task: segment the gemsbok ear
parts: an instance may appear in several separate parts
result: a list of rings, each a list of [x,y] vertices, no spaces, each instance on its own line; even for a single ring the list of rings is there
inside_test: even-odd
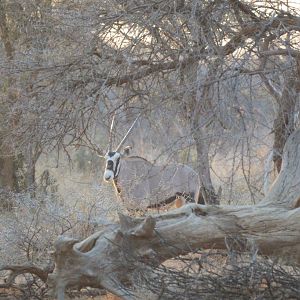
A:
[[[126,146],[123,151],[122,156],[129,156],[132,148],[132,146]]]

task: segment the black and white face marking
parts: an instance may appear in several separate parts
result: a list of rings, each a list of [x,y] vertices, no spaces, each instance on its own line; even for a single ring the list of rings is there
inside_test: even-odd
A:
[[[120,158],[121,156],[119,152],[109,152],[105,155],[106,163],[106,167],[104,173],[104,180],[106,181],[110,181],[117,178],[118,175],[120,170]]]

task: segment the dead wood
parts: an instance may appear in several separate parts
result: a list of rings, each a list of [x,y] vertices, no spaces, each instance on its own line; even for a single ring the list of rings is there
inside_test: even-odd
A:
[[[120,223],[110,226],[80,242],[67,237],[60,237],[55,244],[56,251],[55,260],[56,265],[55,272],[49,275],[50,282],[59,300],[64,299],[64,292],[67,287],[82,287],[87,286],[104,288],[124,299],[132,299],[134,294],[134,284],[131,279],[133,274],[142,264],[150,261],[153,267],[158,265],[170,258],[199,249],[211,248],[218,249],[226,249],[226,238],[237,238],[244,243],[246,249],[249,243],[254,244],[260,254],[267,255],[282,256],[286,249],[293,249],[295,263],[300,264],[300,237],[299,233],[300,215],[299,201],[300,191],[300,129],[290,136],[285,148],[282,169],[270,192],[259,204],[250,206],[207,206],[195,204],[190,204],[164,214],[150,216],[143,218],[133,218],[120,214]]]

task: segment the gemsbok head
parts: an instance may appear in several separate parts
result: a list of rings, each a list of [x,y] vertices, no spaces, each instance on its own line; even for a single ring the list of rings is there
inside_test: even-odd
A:
[[[129,148],[122,152],[121,149],[136,123],[139,117],[139,115],[133,123],[117,147],[113,151],[112,142],[112,132],[114,124],[114,116],[110,128],[108,151],[104,156],[106,163],[103,179],[107,182],[112,182],[118,196],[124,203],[128,209],[143,209],[159,207],[174,202],[177,207],[181,206],[186,200],[193,201],[204,204],[200,194],[200,179],[198,174],[189,166],[182,164],[178,164],[156,165],[141,157],[129,155]]]

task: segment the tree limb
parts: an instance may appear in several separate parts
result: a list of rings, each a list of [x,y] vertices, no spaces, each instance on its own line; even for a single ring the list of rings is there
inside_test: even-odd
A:
[[[12,286],[16,277],[22,274],[28,273],[31,274],[35,275],[40,278],[43,282],[46,282],[48,278],[48,274],[53,271],[54,267],[55,266],[50,266],[44,269],[38,267],[33,264],[28,264],[24,265],[12,265],[0,266],[0,271],[12,271],[6,279],[5,284],[0,284],[0,288],[8,288]]]

